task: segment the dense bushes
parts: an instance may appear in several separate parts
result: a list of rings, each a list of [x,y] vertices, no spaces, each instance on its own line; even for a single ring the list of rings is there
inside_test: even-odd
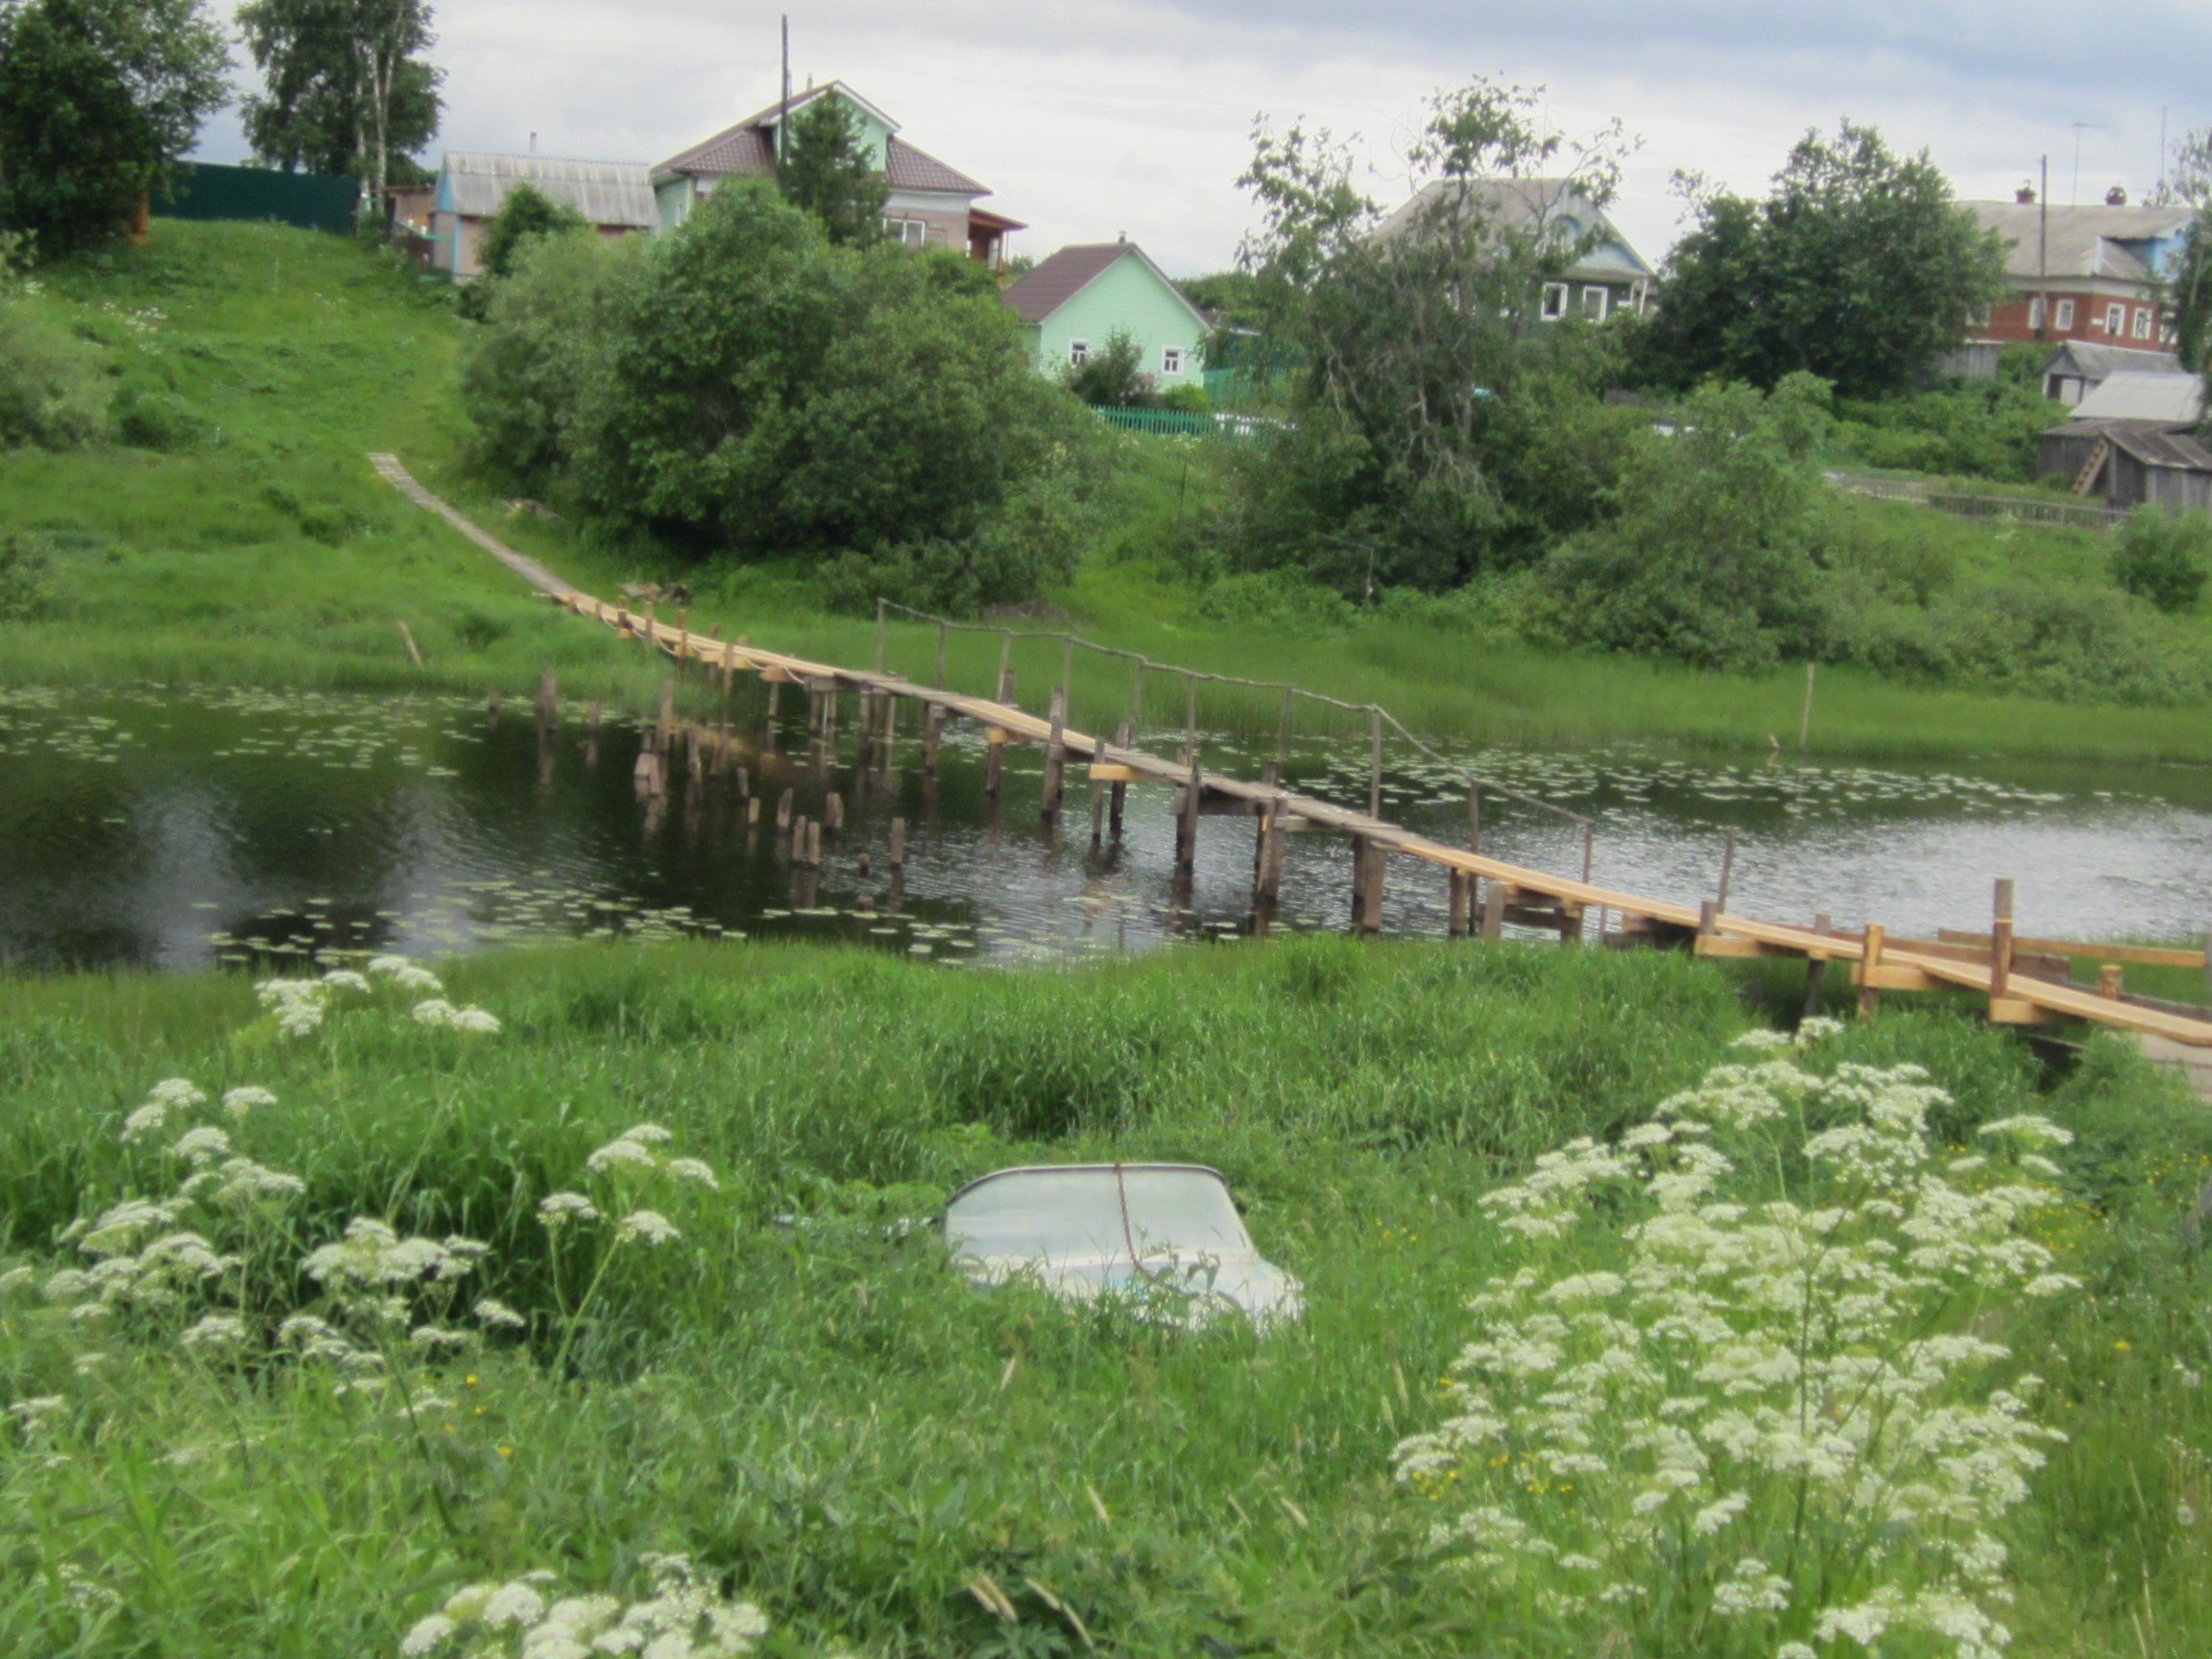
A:
[[[2151,602],[2163,612],[2177,613],[2195,606],[2212,573],[2212,520],[2200,514],[2176,515],[2149,505],[2138,509],[2118,535],[2112,560],[2114,578],[2123,589]]]
[[[1995,377],[1883,400],[1848,399],[1839,400],[1833,445],[1845,457],[1870,467],[2027,483],[2035,479],[2038,435],[2064,419],[2065,409],[2042,396],[2038,386]]]
[[[845,589],[859,561],[927,603],[971,604],[1023,597],[1071,571],[1088,493],[1089,431],[1073,404],[1033,373],[1008,311],[964,261],[885,248],[834,248],[815,219],[759,187],[720,190],[674,236],[610,250],[583,240],[545,237],[525,248],[489,303],[490,322],[467,365],[464,388],[489,460],[611,527],[650,530],[698,553],[808,554],[835,563]]]
[[[106,435],[108,394],[101,380],[98,353],[38,315],[26,301],[0,294],[0,448],[30,446],[57,449],[72,448],[99,441]]]

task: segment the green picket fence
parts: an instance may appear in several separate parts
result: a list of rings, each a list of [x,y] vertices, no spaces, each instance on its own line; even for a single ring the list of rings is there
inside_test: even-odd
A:
[[[1106,424],[1125,430],[1157,435],[1191,437],[1227,442],[1250,442],[1261,435],[1265,424],[1253,417],[1230,415],[1199,415],[1168,410],[1094,407],[1093,414]]]

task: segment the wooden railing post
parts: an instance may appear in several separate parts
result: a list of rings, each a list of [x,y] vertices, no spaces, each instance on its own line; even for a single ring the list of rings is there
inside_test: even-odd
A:
[[[1737,830],[1731,829],[1727,831],[1721,863],[1715,909],[1723,914],[1727,908],[1737,844]]]
[[[1049,728],[1042,807],[1044,816],[1048,819],[1056,817],[1060,809],[1064,786],[1065,756],[1065,729],[1068,694],[1065,686],[1054,688],[1049,701]]]
[[[934,687],[941,690],[946,687],[946,670],[949,626],[941,620],[938,627],[938,639],[935,669]]]
[[[1186,672],[1187,698],[1186,743],[1186,762],[1195,770],[1198,762],[1198,755],[1196,730],[1196,674]]]
[[[1481,783],[1478,781],[1469,784],[1470,851],[1479,855],[1481,840]]]
[[[886,663],[886,618],[887,601],[879,597],[877,603],[876,629],[876,648],[875,666],[878,673],[884,673]]]
[[[1382,715],[1379,706],[1370,704],[1371,723],[1371,769],[1369,816],[1380,821],[1382,763]]]
[[[1989,991],[1992,1012],[1997,1001],[2008,996],[2013,961],[2014,902],[2014,881],[2009,878],[1999,878],[1994,885]]]
[[[1868,923],[1865,928],[1862,950],[1859,1007],[1862,1017],[1869,1017],[1877,1012],[1880,1002],[1880,989],[1873,981],[1881,967],[1885,939],[1885,928],[1880,923]]]
[[[1109,792],[1109,817],[1111,832],[1118,841],[1122,836],[1127,784],[1118,781],[1111,785]],[[1115,747],[1127,749],[1132,739],[1132,730],[1129,722],[1123,722],[1115,734]]]
[[[1806,989],[1801,1018],[1814,1018],[1819,1011],[1828,963],[1826,957],[1809,957],[1808,962]],[[1827,912],[1815,915],[1812,930],[1817,935],[1825,935],[1830,932],[1831,919]]]

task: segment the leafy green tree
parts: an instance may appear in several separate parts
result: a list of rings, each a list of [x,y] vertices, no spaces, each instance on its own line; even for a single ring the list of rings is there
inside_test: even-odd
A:
[[[1689,397],[1672,423],[1647,428],[1626,452],[1616,492],[1617,516],[1552,553],[1544,570],[1570,634],[1602,648],[1660,656],[1711,668],[1754,669],[1817,649],[1821,629],[1817,542],[1821,487],[1812,458],[1828,426],[1829,387],[1813,376],[1792,373],[1769,396],[1744,384],[1709,384]]]
[[[1845,121],[1831,139],[1811,131],[1799,141],[1764,203],[1706,192],[1698,180],[1679,180],[1695,204],[1696,223],[1669,258],[1663,305],[1646,339],[1653,377],[1677,386],[1715,376],[1772,388],[1792,372],[1816,374],[1849,396],[1879,396],[1907,388],[1943,352],[1963,340],[1971,316],[2005,293],[2003,244],[1954,201],[1949,180],[1925,153],[1903,158],[1891,153],[1876,130]]]
[[[523,248],[534,239],[591,232],[592,227],[580,211],[568,204],[556,202],[527,181],[519,183],[509,193],[488,226],[479,252],[485,274],[495,279],[509,277]]]
[[[816,216],[833,245],[866,245],[882,237],[882,215],[888,197],[888,180],[873,166],[867,153],[865,126],[860,114],[831,92],[819,95],[787,118],[777,166],[777,182],[786,200]]]
[[[2204,373],[2204,418],[2200,435],[2212,442],[2212,128],[2190,133],[2177,147],[2171,191],[2195,209],[2176,266],[2168,283],[2168,305],[2175,324],[2176,350],[2184,367]]]
[[[1426,123],[1397,168],[1421,188],[1394,222],[1357,186],[1355,158],[1324,133],[1259,132],[1253,162],[1241,181],[1256,199],[1262,224],[1241,252],[1259,362],[1279,366],[1293,419],[1280,440],[1244,467],[1238,507],[1238,559],[1250,567],[1300,565],[1314,578],[1363,597],[1385,586],[1448,587],[1506,552],[1543,504],[1511,493],[1500,463],[1516,404],[1531,383],[1576,360],[1581,325],[1541,322],[1541,291],[1584,251],[1565,228],[1563,179],[1599,205],[1611,197],[1625,146],[1616,128],[1573,150],[1538,122],[1536,94],[1479,82],[1434,95]]]
[[[435,136],[442,112],[441,71],[421,56],[432,43],[432,11],[426,0],[250,0],[238,10],[239,26],[264,82],[262,93],[246,101],[244,126],[256,156],[272,165],[351,175],[379,198],[396,169],[416,173],[411,157]]]
[[[1142,371],[1143,347],[1127,329],[1118,327],[1109,334],[1102,348],[1089,352],[1081,363],[1068,366],[1061,376],[1069,391],[1089,406],[1130,407],[1144,401],[1153,387],[1151,377]]]
[[[228,58],[222,30],[200,0],[0,0],[0,228],[36,233],[42,250],[52,253],[118,235],[138,199],[165,189],[174,160],[192,145],[203,120],[225,103]]]
[[[1070,572],[1084,519],[1093,440],[1082,413],[1036,372],[990,276],[888,246],[836,247],[819,221],[761,184],[733,183],[714,193],[675,234],[609,250],[593,238],[537,238],[492,298],[489,326],[469,354],[463,386],[489,456],[611,526],[656,531],[697,552],[768,558],[810,553],[833,573],[836,595],[862,601],[888,584],[929,600],[967,604],[1025,596]]]

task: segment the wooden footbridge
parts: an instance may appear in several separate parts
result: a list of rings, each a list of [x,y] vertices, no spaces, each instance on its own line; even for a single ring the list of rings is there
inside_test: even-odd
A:
[[[781,686],[800,686],[809,698],[813,731],[833,740],[841,695],[857,696],[860,743],[887,755],[904,705],[920,710],[925,777],[934,778],[945,722],[960,718],[981,728],[990,746],[985,788],[997,797],[1005,744],[1032,744],[1045,750],[1044,813],[1059,817],[1070,764],[1087,765],[1094,840],[1120,834],[1126,789],[1150,783],[1175,790],[1178,876],[1190,875],[1202,818],[1235,814],[1256,820],[1252,896],[1257,916],[1272,915],[1289,832],[1323,831],[1346,835],[1354,848],[1351,920],[1360,931],[1378,931],[1391,858],[1436,867],[1449,881],[1449,931],[1496,938],[1507,925],[1547,929],[1577,942],[1594,913],[1606,945],[1674,945],[1713,958],[1791,958],[1807,962],[1809,1009],[1832,962],[1843,963],[1869,1012],[1884,992],[1963,992],[1983,1001],[1992,1022],[2031,1026],[2078,1022],[2166,1040],[2193,1049],[2212,1048],[2212,1011],[2128,994],[2122,981],[2127,964],[2204,967],[2205,951],[2024,939],[2014,933],[2010,881],[1998,881],[1989,932],[1892,940],[1877,923],[1859,932],[1764,921],[1727,911],[1725,867],[1719,899],[1687,904],[1605,887],[1591,880],[1592,821],[1469,773],[1469,844],[1457,846],[1399,827],[1381,816],[1384,727],[1439,763],[1450,764],[1375,705],[1353,706],[1292,687],[1181,669],[1069,636],[983,629],[1002,637],[997,696],[970,694],[945,685],[948,636],[970,626],[878,601],[876,666],[867,669],[822,662],[690,629],[682,610],[673,623],[660,619],[651,596],[636,610],[580,592],[490,536],[414,481],[393,456],[374,456],[377,469],[407,495],[440,515],[563,607],[731,684],[743,673],[770,686],[771,710]],[[1109,738],[1068,723],[1068,691],[1078,648],[1131,662],[1133,717],[1142,713],[1146,672],[1183,681],[1186,747],[1174,759],[1134,746],[1135,717]],[[1366,811],[1301,793],[1281,781],[1294,703],[1302,697],[1368,718],[1373,753]],[[1276,759],[1258,782],[1204,768],[1199,757],[1195,697],[1201,682],[1258,687],[1284,696]],[[1579,828],[1581,874],[1561,875],[1510,863],[1481,852],[1483,800],[1506,798]],[[1062,675],[1043,716],[1012,702],[1011,649],[1016,638],[1049,638],[1063,644]],[[937,629],[934,683],[924,684],[886,667],[886,623],[894,610]],[[2096,989],[2070,983],[2071,962],[2085,957],[2104,964]]]

